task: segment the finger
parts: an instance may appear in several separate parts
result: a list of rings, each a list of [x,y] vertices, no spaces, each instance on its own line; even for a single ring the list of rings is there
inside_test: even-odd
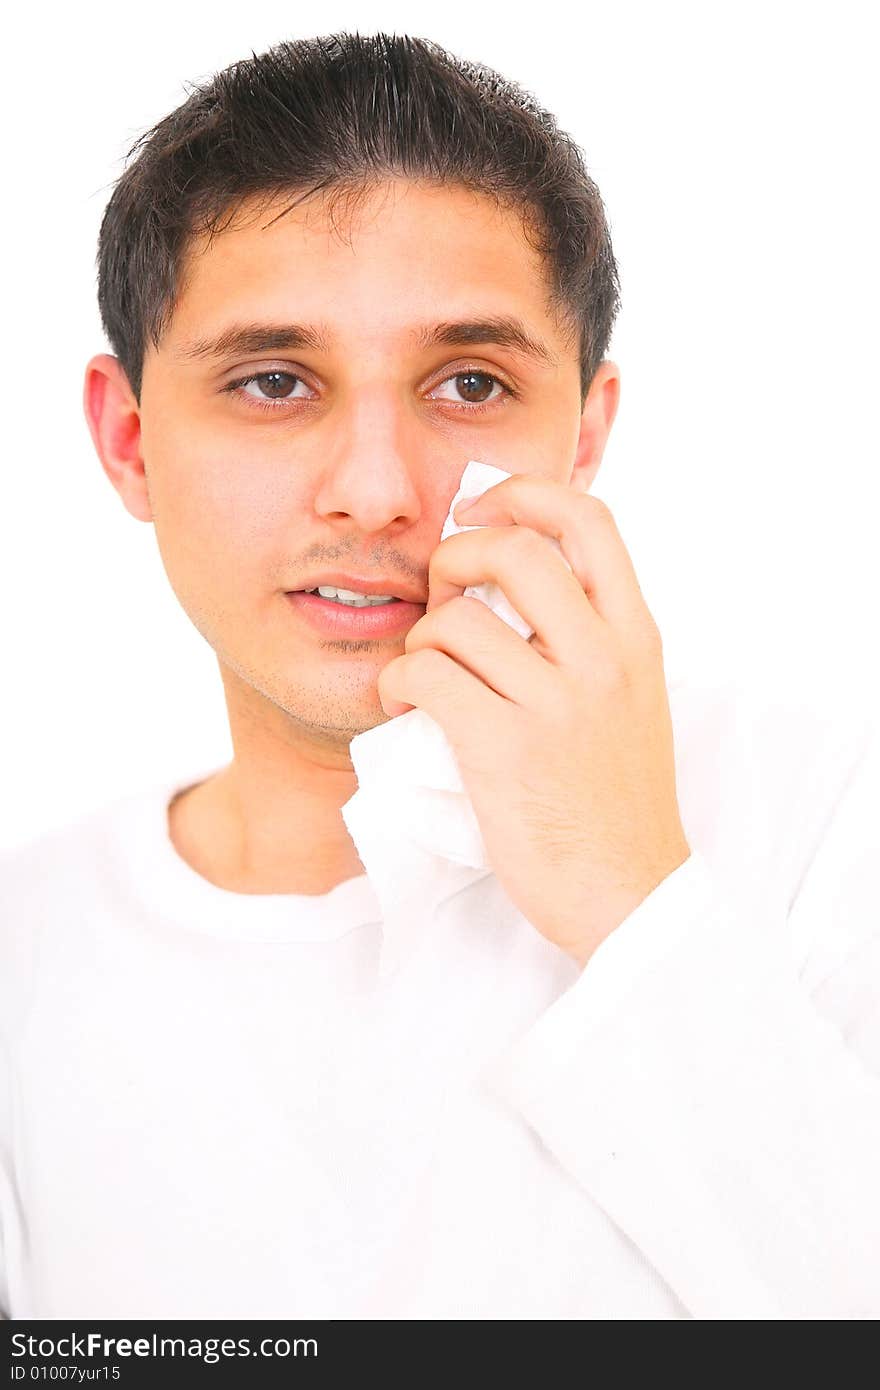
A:
[[[437,547],[430,558],[428,583],[431,615],[470,586],[488,582],[497,584],[507,599],[538,636],[552,663],[565,666],[573,641],[581,650],[592,634],[597,640],[604,637],[604,624],[591,608],[579,581],[543,535],[525,526],[480,527],[450,536]]]
[[[392,659],[381,671],[378,678],[378,694],[383,707],[392,717],[408,708],[420,708],[436,720],[453,746],[467,749],[476,741],[483,741],[483,730],[498,718],[501,703],[497,694],[445,653],[433,648],[424,648]]]
[[[523,707],[546,708],[552,697],[557,677],[552,667],[536,650],[480,600],[470,596],[461,596],[440,604],[416,622],[406,635],[405,648],[408,653],[430,647],[443,651],[475,675],[499,695]]]
[[[647,608],[632,561],[609,508],[601,499],[540,475],[518,473],[489,489],[461,517],[457,507],[454,518],[458,524],[479,526],[524,525],[557,539],[594,611],[612,626],[622,628],[643,623]]]

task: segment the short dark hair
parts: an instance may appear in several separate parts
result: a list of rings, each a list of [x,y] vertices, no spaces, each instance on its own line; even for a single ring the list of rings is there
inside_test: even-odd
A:
[[[285,192],[326,195],[330,212],[343,200],[350,210],[382,178],[405,176],[438,184],[457,184],[493,198],[500,207],[518,210],[527,240],[546,258],[549,308],[580,356],[582,403],[607,348],[619,304],[619,283],[603,203],[576,144],[528,93],[487,66],[457,58],[431,40],[403,35],[362,35],[355,32],[284,42],[231,66],[191,91],[185,102],[135,141],[102,218],[97,255],[98,300],[104,330],[139,403],[147,338],[158,348],[181,290],[188,243],[199,233],[211,236],[230,223],[243,200],[265,195],[267,203]]]

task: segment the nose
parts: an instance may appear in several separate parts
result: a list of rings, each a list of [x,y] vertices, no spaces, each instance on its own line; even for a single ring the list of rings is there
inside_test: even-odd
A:
[[[354,393],[343,411],[341,407],[330,424],[332,438],[325,464],[319,471],[314,500],[316,515],[329,522],[342,522],[364,534],[390,531],[394,534],[415,524],[421,516],[423,504],[420,485],[429,482],[420,472],[425,445],[414,420],[402,402],[373,384],[370,389]]]

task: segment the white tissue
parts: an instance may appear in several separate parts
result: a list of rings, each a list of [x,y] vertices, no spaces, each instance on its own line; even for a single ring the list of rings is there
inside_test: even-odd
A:
[[[437,720],[417,707],[351,739],[350,753],[359,788],[340,811],[383,910],[384,935],[379,977],[386,976],[402,962],[442,900],[491,872],[480,828],[456,763],[454,752]],[[469,460],[441,531],[440,541],[456,533],[477,528],[458,525],[451,514],[461,498],[477,496],[512,475],[492,465]],[[467,587],[464,594],[478,598],[527,640],[533,631],[493,581]],[[546,538],[570,569],[556,538]]]

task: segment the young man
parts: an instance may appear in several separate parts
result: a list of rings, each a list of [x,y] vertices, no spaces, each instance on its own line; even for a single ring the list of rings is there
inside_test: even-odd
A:
[[[619,371],[605,356],[617,305],[617,275],[600,199],[571,140],[520,89],[426,41],[378,34],[293,42],[222,72],[146,135],[109,202],[99,238],[99,298],[113,353],[86,367],[85,410],[99,459],[130,514],[153,525],[168,577],[186,613],[217,654],[235,752],[228,767],[139,793],[6,856],[4,872],[3,1310],[12,1318],[862,1318],[880,1314],[877,745],[872,721],[840,729],[755,691],[667,688],[660,637],[609,509],[590,494],[618,403]],[[351,740],[415,708],[433,717],[452,747],[492,870],[464,884],[453,876],[408,922],[413,950],[389,977],[379,974],[384,910],[341,812],[358,790]],[[466,465],[474,459],[509,473],[441,543],[439,539]],[[534,632],[527,641],[466,588],[493,581]],[[389,797],[388,841],[407,839]]]

